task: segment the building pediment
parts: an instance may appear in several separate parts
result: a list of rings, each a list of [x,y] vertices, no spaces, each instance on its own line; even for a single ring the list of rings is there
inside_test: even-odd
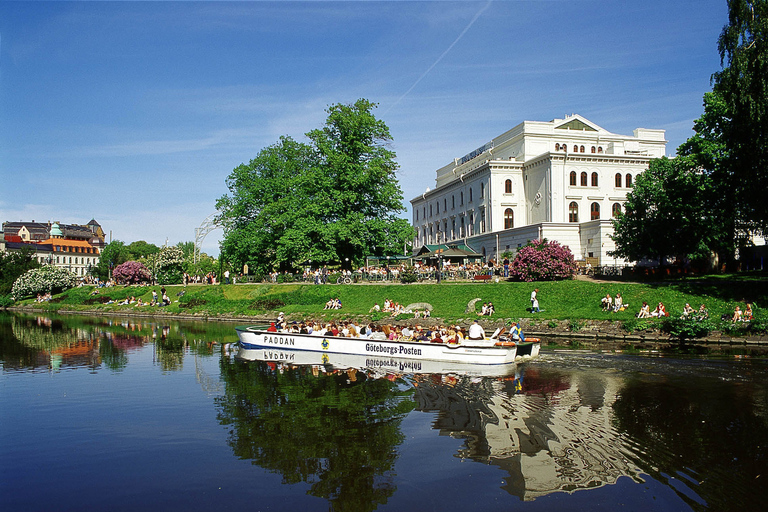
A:
[[[604,131],[602,128],[579,115],[572,115],[563,120],[552,120],[555,124],[554,128],[557,130],[572,130],[581,132],[586,131],[591,131],[595,132]]]

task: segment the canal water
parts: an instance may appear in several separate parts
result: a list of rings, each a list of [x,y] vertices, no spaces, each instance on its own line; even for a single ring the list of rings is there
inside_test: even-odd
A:
[[[493,369],[410,362],[386,358],[359,358],[272,351],[238,351],[233,324],[115,317],[64,317],[0,313],[0,511],[127,510],[194,511],[198,510],[413,511],[607,510],[642,511],[764,510],[768,499],[768,365],[765,360],[748,358],[709,359],[546,351],[537,360]]]

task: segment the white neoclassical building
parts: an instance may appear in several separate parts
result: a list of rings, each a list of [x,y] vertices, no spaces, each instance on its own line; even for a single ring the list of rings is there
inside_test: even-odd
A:
[[[607,253],[613,249],[611,217],[621,209],[637,175],[647,169],[650,159],[665,156],[666,143],[664,130],[637,128],[631,136],[612,133],[581,116],[576,114],[547,122],[525,121],[480,147],[437,170],[435,186],[412,200],[412,221],[417,232],[414,247],[462,241],[489,259],[496,259],[506,251],[514,252],[530,240],[547,238],[569,246],[577,260],[595,258],[600,265],[623,265],[624,261],[610,257]]]

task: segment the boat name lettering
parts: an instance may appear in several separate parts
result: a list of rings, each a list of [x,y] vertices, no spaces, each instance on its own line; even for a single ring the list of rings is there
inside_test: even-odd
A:
[[[263,354],[265,360],[272,361],[293,361],[295,358],[295,354],[291,353],[278,352],[268,351],[265,350]]]
[[[279,345],[286,345],[295,346],[295,340],[290,337],[279,336],[265,335],[264,340],[265,343]]]
[[[422,351],[420,348],[404,346],[405,345],[395,345],[391,346],[382,344],[370,343],[366,343],[365,348],[367,352],[383,353],[387,353],[391,355],[409,355],[422,356]]]
[[[422,367],[422,363],[419,361],[400,361],[393,359],[366,359],[366,367],[373,368],[378,368],[393,369],[401,371],[421,371]]]

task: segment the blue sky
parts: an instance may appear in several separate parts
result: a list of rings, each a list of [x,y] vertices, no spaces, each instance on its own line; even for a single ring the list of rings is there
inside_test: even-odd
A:
[[[376,115],[391,128],[405,203],[434,185],[435,170],[525,120],[547,121],[577,112],[610,131],[628,135],[637,127],[666,129],[669,155],[691,134],[692,121],[702,114],[702,95],[711,89],[710,75],[721,68],[715,42],[727,18],[726,0],[646,0],[640,3],[617,0],[495,1],[487,2],[102,2],[0,2],[0,221],[55,221],[85,224],[94,217],[113,238],[128,243],[141,239],[159,245],[194,240],[195,230],[215,209],[216,200],[228,192],[225,181],[230,171],[285,135],[304,141],[304,133],[323,125],[326,106],[366,98],[379,104]],[[216,256],[221,229],[209,233],[202,250]]]

